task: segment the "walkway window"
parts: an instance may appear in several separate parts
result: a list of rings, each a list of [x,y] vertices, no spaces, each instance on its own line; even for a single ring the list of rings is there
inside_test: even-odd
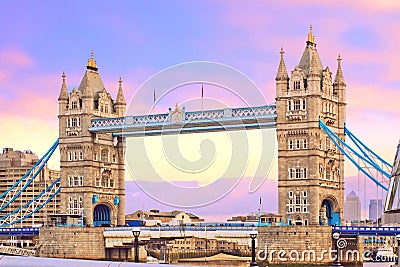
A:
[[[288,111],[292,110],[292,105],[291,100],[289,100],[287,101]]]

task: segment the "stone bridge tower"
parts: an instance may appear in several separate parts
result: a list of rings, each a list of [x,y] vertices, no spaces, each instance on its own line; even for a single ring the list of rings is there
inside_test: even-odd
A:
[[[91,125],[91,120],[95,118],[125,117],[126,105],[122,89],[122,82],[120,78],[118,94],[115,102],[103,85],[93,54],[89,61],[86,70],[78,89],[74,89],[69,93],[67,89],[64,72],[62,76],[62,86],[58,100],[59,106],[59,141],[61,176],[61,214],[67,214],[69,218],[83,216],[85,224],[89,226],[116,225],[124,225],[125,191],[124,156],[124,140],[120,137],[116,138],[109,134],[98,134],[90,133],[88,129]]]
[[[311,26],[304,52],[299,63],[291,73],[290,78],[287,72],[284,60],[284,52],[281,48],[281,57],[276,79],[277,130],[278,148],[278,189],[279,213],[285,216],[291,224],[304,225],[328,225],[339,224],[343,219],[344,189],[344,157],[321,129],[319,123],[319,118],[344,140],[344,127],[346,115],[346,105],[345,100],[346,86],[341,68],[341,60],[339,55],[337,70],[334,81],[332,81],[332,74],[328,67],[324,68],[317,51]]]

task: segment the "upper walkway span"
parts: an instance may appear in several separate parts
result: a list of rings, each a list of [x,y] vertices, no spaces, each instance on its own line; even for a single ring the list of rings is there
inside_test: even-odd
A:
[[[142,136],[168,134],[189,133],[232,130],[255,129],[273,128],[276,127],[276,105],[265,105],[267,106],[236,108],[230,108],[188,112],[176,106],[175,109],[169,109],[169,113],[159,114],[154,114],[135,116],[129,116],[118,118],[108,118],[92,119],[89,131],[96,133],[104,132],[111,133],[115,136]]]

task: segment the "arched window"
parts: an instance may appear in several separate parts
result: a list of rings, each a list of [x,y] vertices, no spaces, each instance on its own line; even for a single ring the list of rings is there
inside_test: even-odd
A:
[[[77,109],[78,107],[77,101],[75,100],[73,101],[72,101],[71,105],[71,109]]]
[[[300,81],[294,81],[294,90],[300,90]]]
[[[109,162],[109,150],[107,149],[103,149],[101,152],[101,161],[105,162]]]

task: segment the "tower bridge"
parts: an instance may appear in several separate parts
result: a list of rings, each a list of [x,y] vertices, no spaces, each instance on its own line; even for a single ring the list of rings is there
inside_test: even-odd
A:
[[[88,62],[85,73],[78,88],[68,91],[64,72],[58,101],[59,111],[59,139],[49,150],[39,164],[32,169],[29,175],[25,176],[2,197],[8,196],[4,203],[12,201],[28,186],[30,181],[36,177],[38,169],[45,163],[58,145],[60,152],[61,178],[30,205],[25,206],[29,210],[23,218],[14,216],[15,212],[4,218],[2,226],[9,226],[30,216],[46,204],[48,199],[58,194],[61,200],[60,214],[74,219],[87,226],[125,226],[125,138],[152,135],[276,128],[276,137],[278,144],[278,211],[289,223],[297,225],[339,225],[343,223],[344,186],[344,161],[346,157],[375,183],[391,193],[395,199],[398,182],[394,182],[388,187],[391,165],[384,161],[360,141],[345,127],[346,115],[346,86],[339,56],[334,78],[329,67],[323,67],[311,29],[299,63],[291,72],[290,77],[286,68],[283,48],[280,53],[280,60],[276,77],[276,104],[253,107],[243,107],[196,111],[188,111],[183,107],[176,106],[161,114],[126,115],[126,104],[123,92],[123,82],[120,78],[117,96],[114,100],[104,87],[93,53]],[[358,152],[344,141],[346,134],[354,142]],[[370,166],[382,176],[380,180],[368,170]],[[19,184],[28,185],[20,189]]]
[[[106,90],[102,82],[93,56],[89,59],[86,71],[78,89],[68,93],[64,73],[59,99],[59,137],[61,176],[61,212],[67,214],[83,214],[87,225],[100,225],[105,224],[124,225],[125,188],[124,183],[125,170],[124,165],[124,137],[233,130],[276,127],[278,146],[278,183],[279,213],[295,224],[312,225],[340,224],[343,220],[344,184],[344,154],[334,149],[333,145],[320,126],[320,120],[332,131],[343,140],[346,108],[345,98],[346,86],[341,68],[340,56],[334,80],[328,66],[324,68],[317,51],[312,32],[310,32],[305,49],[299,63],[289,76],[285,65],[283,48],[276,78],[276,104],[258,107],[229,108],[217,110],[187,111],[177,105],[164,114],[151,114],[140,116],[125,116],[126,108],[121,79],[115,102]],[[79,160],[73,157],[79,154]]]

